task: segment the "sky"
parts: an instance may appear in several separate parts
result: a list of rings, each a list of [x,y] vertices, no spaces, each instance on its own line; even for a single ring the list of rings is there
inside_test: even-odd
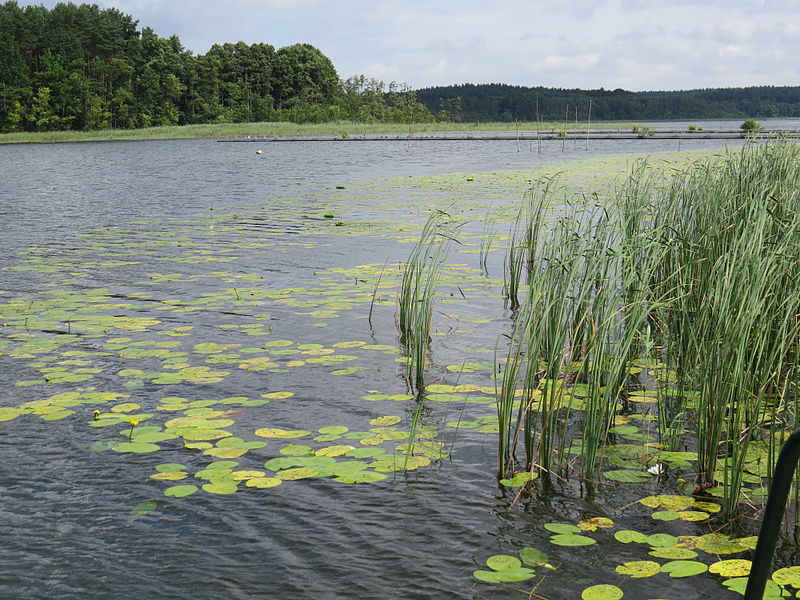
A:
[[[418,88],[463,83],[504,83],[517,85],[591,89],[670,90],[761,85],[800,85],[800,0],[276,0],[91,0],[103,8],[114,7],[165,37],[176,34],[186,48],[197,54],[205,53],[214,42],[270,43],[277,48],[296,43],[311,43],[331,59],[342,79],[357,74]],[[51,8],[56,1],[18,2],[22,4],[42,4]]]

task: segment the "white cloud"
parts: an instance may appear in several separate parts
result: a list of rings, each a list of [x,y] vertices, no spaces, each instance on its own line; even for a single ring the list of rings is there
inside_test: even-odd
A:
[[[225,0],[102,0],[102,5],[116,7],[162,35],[178,34],[185,46],[198,53],[206,51],[212,43],[228,41],[265,42],[277,47],[300,42],[312,43],[330,57],[342,77],[357,74],[409,83],[414,87],[469,82],[504,82],[514,84],[593,88],[666,89],[755,84],[799,85],[800,73],[786,58],[800,55],[800,0],[573,0],[564,3],[545,0],[404,0]],[[42,0],[50,8],[58,0]]]
[[[536,70],[555,71],[568,69],[573,70],[585,70],[591,68],[597,64],[599,60],[599,55],[594,53],[574,56],[546,55],[541,62],[537,63]]]

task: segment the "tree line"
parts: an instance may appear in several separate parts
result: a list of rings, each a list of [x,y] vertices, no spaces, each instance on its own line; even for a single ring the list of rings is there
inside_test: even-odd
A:
[[[754,87],[661,92],[640,92],[527,87],[498,84],[465,84],[416,90],[359,76],[341,80],[332,62],[313,45],[299,43],[277,49],[266,43],[215,43],[206,54],[195,55],[183,47],[176,34],[166,39],[116,9],[100,9],[96,5],[60,3],[50,10],[42,6],[19,6],[16,0],[0,3],[0,132],[128,128],[222,122],[290,121],[295,122],[425,122],[550,121],[623,120],[800,117],[800,87]]]
[[[290,121],[294,122],[355,121],[426,122],[434,118],[409,88],[356,76],[342,81],[330,60],[318,49],[304,42],[276,49],[267,43],[247,44],[243,42],[214,44],[206,54],[195,55],[183,47],[178,36],[160,37],[148,26],[138,30],[138,21],[115,9],[101,9],[96,5],[60,3],[50,10],[43,6],[20,6],[13,0],[0,4],[0,131],[88,130],[224,122]]]
[[[516,86],[501,84],[464,84],[429,88],[417,90],[417,97],[437,118],[461,122],[483,122],[544,121],[569,122],[577,119],[584,122],[591,116],[591,120],[643,120],[741,118],[800,117],[800,87],[778,87],[768,86],[677,91],[632,92],[620,89],[611,90],[590,90]]]

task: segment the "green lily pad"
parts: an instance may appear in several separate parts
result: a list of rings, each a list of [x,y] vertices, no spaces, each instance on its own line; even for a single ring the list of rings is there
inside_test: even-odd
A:
[[[238,486],[237,482],[228,480],[212,480],[211,482],[203,485],[202,489],[207,492],[215,494],[225,495],[232,494],[238,491]]]
[[[318,432],[322,434],[334,435],[338,436],[348,432],[349,428],[345,426],[340,426],[328,426],[318,429]]]
[[[678,543],[678,539],[670,534],[654,534],[646,537],[646,542],[653,547],[669,547],[674,546]]]
[[[522,562],[517,557],[509,555],[493,555],[486,560],[486,565],[491,569],[497,571],[509,568],[522,567]]]
[[[548,563],[548,558],[546,554],[536,548],[530,547],[525,547],[520,550],[519,555],[523,563],[527,565],[543,565]]]
[[[581,596],[582,600],[620,600],[624,595],[623,591],[618,587],[613,585],[602,584],[588,587],[583,590]]]
[[[163,492],[165,496],[178,498],[183,497],[190,495],[194,493],[198,490],[197,486],[189,484],[182,485],[175,485],[168,488]]]
[[[622,543],[647,543],[648,536],[640,532],[632,530],[620,530],[615,532],[614,536],[616,540]]]
[[[500,479],[499,482],[502,485],[508,487],[520,487],[524,485],[528,482],[538,477],[538,474],[529,472],[525,471],[527,472],[516,473],[513,477],[509,478]]]
[[[310,454],[312,450],[310,446],[299,444],[290,444],[278,451],[282,454],[289,456],[305,456]]]
[[[691,576],[703,573],[708,570],[708,566],[704,563],[698,561],[680,560],[668,562],[661,566],[661,571],[667,573],[672,577],[679,578]]]
[[[551,537],[550,542],[557,545],[564,546],[587,546],[596,543],[594,539],[586,536],[569,533],[564,534],[558,534]]]
[[[478,570],[473,572],[473,576],[478,580],[490,583],[511,583],[524,581],[530,579],[535,576],[535,572],[531,569],[522,567],[513,567],[495,571],[488,571]]]
[[[672,521],[676,520],[680,518],[680,513],[674,511],[668,510],[661,511],[652,512],[651,517],[656,520],[667,521]]]
[[[553,533],[559,534],[580,533],[583,531],[577,526],[565,523],[544,523],[544,528]]]

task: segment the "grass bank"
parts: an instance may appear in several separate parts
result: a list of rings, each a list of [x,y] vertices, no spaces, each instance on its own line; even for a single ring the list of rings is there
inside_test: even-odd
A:
[[[136,129],[112,129],[89,131],[24,132],[0,134],[0,144],[25,143],[85,142],[100,141],[171,139],[216,138],[229,136],[260,135],[339,135],[343,136],[360,134],[446,132],[496,131],[501,132],[518,131],[537,131],[537,126],[542,130],[561,130],[565,123],[445,123],[370,123],[336,122],[316,124],[301,124],[285,122],[261,122],[257,123],[226,123],[155,127]],[[591,129],[633,128],[632,124],[610,123],[591,123]],[[578,123],[577,128],[585,127],[585,123]],[[575,128],[574,123],[568,125]]]

